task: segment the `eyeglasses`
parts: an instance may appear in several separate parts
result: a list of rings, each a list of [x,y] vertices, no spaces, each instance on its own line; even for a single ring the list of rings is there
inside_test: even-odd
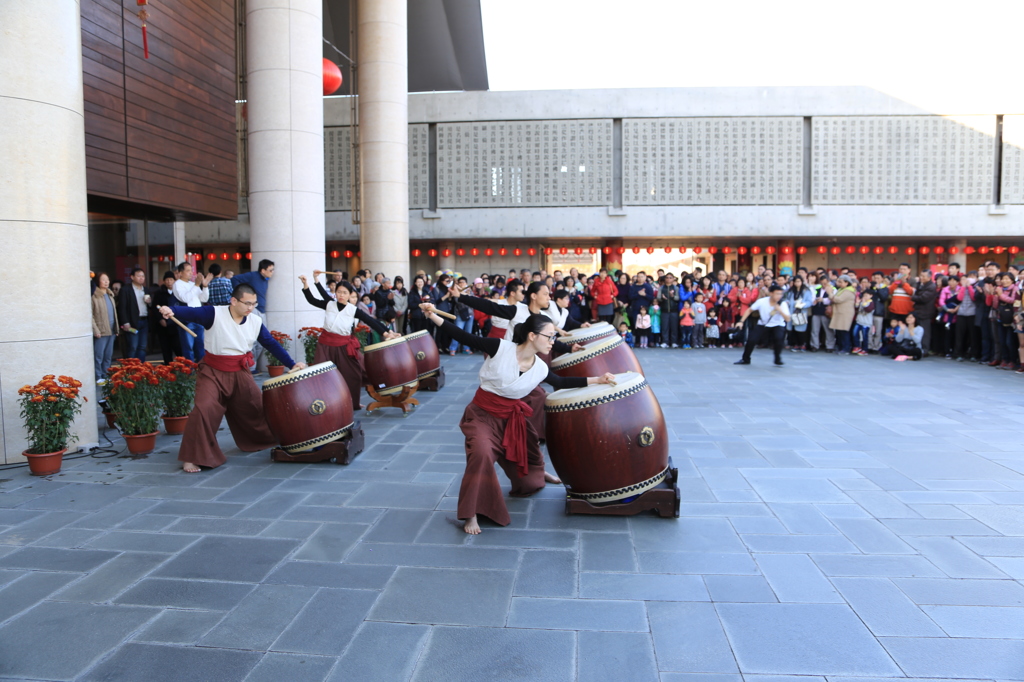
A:
[[[252,308],[256,307],[258,302],[250,302],[240,301],[236,300],[239,304],[244,306],[248,308]]]
[[[551,341],[553,342],[554,338],[555,338],[555,334],[551,334],[549,335],[547,334],[537,333],[538,336],[546,338]]]

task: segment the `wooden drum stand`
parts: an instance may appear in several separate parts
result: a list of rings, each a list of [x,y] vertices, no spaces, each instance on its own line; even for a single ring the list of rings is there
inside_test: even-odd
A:
[[[656,486],[627,501],[595,505],[585,500],[573,497],[571,488],[566,484],[567,497],[566,502],[566,514],[614,515],[619,516],[633,515],[646,511],[653,511],[663,518],[680,517],[680,494],[677,484],[678,470],[672,466],[671,458],[669,458],[669,467],[665,479]]]
[[[325,444],[314,451],[292,454],[278,447],[271,451],[272,460],[278,462],[290,462],[315,463],[332,460],[338,465],[348,465],[364,448],[365,438],[360,422],[356,420],[345,438]]]
[[[444,366],[438,368],[437,372],[429,376],[425,377],[419,379],[419,387],[425,391],[436,392],[445,386],[445,377]]]
[[[368,415],[378,409],[388,407],[394,407],[402,410],[403,416],[407,416],[414,406],[419,406],[419,401],[412,397],[416,392],[419,386],[418,382],[403,386],[400,392],[388,395],[382,395],[371,385],[366,386],[367,393],[375,400],[366,407],[366,414]]]

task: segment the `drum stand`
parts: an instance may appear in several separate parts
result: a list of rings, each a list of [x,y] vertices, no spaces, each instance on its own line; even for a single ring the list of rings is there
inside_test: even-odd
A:
[[[405,417],[413,408],[413,406],[418,406],[420,402],[411,396],[418,390],[418,383],[413,384],[403,386],[399,393],[388,395],[380,395],[373,386],[367,384],[366,389],[368,394],[375,400],[366,407],[367,416],[377,409],[387,407],[395,407],[401,409]]]
[[[356,421],[344,439],[328,443],[312,451],[294,454],[289,453],[281,448],[274,448],[271,452],[271,459],[276,462],[290,462],[315,463],[332,460],[338,465],[347,465],[363,450],[365,441],[364,434],[359,421]]]
[[[671,457],[669,459],[669,468],[665,479],[659,484],[627,502],[608,503],[595,505],[587,501],[571,497],[571,489],[567,484],[566,514],[614,515],[619,516],[633,515],[646,511],[655,511],[660,517],[667,518],[678,517],[680,509],[680,494],[677,486],[678,470],[672,467]]]
[[[445,386],[445,374],[443,366],[439,368],[438,372],[428,377],[419,379],[419,387],[426,391],[436,392]]]

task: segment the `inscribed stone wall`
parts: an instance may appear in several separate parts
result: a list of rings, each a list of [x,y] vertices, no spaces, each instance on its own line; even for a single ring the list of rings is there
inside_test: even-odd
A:
[[[605,205],[611,203],[612,151],[612,120],[515,121],[494,121],[437,124],[437,158],[438,206],[446,208],[477,207]]]
[[[995,116],[976,116],[953,118],[934,116],[864,116],[860,117],[813,117],[812,122],[812,195],[814,204],[986,204],[992,201]]]
[[[1018,115],[1006,115],[1003,120],[1002,140],[1001,203],[1008,204],[1024,204],[1024,116]]]
[[[325,179],[325,202],[326,210],[351,210],[352,200],[352,171],[350,157],[351,135],[349,126],[324,128]],[[410,208],[427,208],[429,204],[429,148],[427,124],[413,124],[408,126],[408,184]]]
[[[623,119],[623,203],[633,205],[713,205],[800,204],[802,188],[803,125],[801,117],[725,117],[719,118]]]

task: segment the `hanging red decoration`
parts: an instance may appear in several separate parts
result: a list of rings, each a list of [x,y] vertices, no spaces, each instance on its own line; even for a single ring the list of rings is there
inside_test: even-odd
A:
[[[856,253],[856,247],[851,245],[845,248],[847,254],[852,254]]]
[[[361,250],[360,250],[356,252],[356,257],[361,258]]]
[[[493,249],[489,247],[485,249],[484,255],[489,258],[490,257],[492,257],[494,253]]]
[[[342,84],[342,74],[339,67],[335,63],[328,59],[324,58],[322,67],[323,69],[323,96],[331,95],[337,91]]]
[[[666,254],[671,254],[672,250],[672,247],[666,247],[665,246],[664,251]]]
[[[708,248],[708,252],[713,255],[714,255],[718,253],[718,247],[714,246],[712,246]]]
[[[866,246],[861,246],[859,250],[862,255],[866,255],[870,253],[870,247]]]
[[[456,249],[456,255],[460,257],[464,256],[465,254],[465,249],[460,247]]]
[[[421,250],[419,249],[413,249],[411,253],[412,253],[412,256],[418,258],[421,254]]]
[[[770,246],[766,247],[765,252],[770,255],[774,255],[776,252],[776,247],[774,246]]]
[[[974,254],[976,251],[975,247],[971,246],[966,246],[964,249],[964,253],[968,255]],[[956,247],[952,247],[950,248],[954,248]]]
[[[513,256],[518,257],[522,255],[522,250],[518,247],[513,249]]]
[[[909,255],[913,255],[916,253],[916,249],[913,247],[907,247],[905,250],[905,254],[909,256]]]
[[[562,255],[566,255],[568,252],[568,248],[563,246],[564,247],[560,247],[559,252]]]
[[[554,250],[550,247],[546,247],[544,250],[544,254],[548,256],[552,255],[553,251]]]
[[[693,252],[696,254],[700,254],[702,251],[702,247],[697,246],[699,247],[693,247]]]
[[[589,247],[589,252],[591,255],[595,255],[597,252],[597,248],[592,246],[593,247]]]
[[[142,7],[139,11],[138,16],[141,22],[142,36],[144,56],[145,60],[149,58],[147,25],[148,15],[148,10],[144,8],[148,5],[148,0],[137,0],[137,6]]]
[[[246,254],[246,258],[247,260],[251,260],[252,256],[251,252],[247,252]]]
[[[241,253],[236,252],[234,255],[234,260],[239,261],[243,258],[241,258]]]
[[[751,247],[751,254],[754,255],[759,255],[761,252],[761,247],[759,246],[755,246]]]
[[[738,247],[737,252],[740,255],[745,255],[749,252],[748,251],[747,247],[744,246]]]
[[[793,248],[789,246],[783,246],[781,252],[784,255],[791,255],[793,251]]]
[[[1009,247],[1008,250],[1011,255],[1017,255],[1020,251],[1020,247],[1019,247],[1015,245]]]
[[[479,249],[475,247],[474,247],[470,249],[470,255],[474,257],[478,256],[479,254]]]
[[[797,253],[800,255],[805,255],[808,251],[807,247],[803,246],[799,246],[801,247],[797,247]]]
[[[728,246],[726,246],[722,248],[722,253],[727,255],[731,253],[732,249]]]
[[[989,251],[990,250],[988,246],[982,246],[977,248],[977,252],[983,255],[986,255]]]
[[[227,252],[223,252],[221,255],[221,260],[225,261],[229,260],[229,255]]]
[[[611,255],[612,251],[612,247],[606,246],[602,248],[602,253],[605,255]]]
[[[346,259],[351,259],[354,255],[352,251],[347,249],[344,253]]]
[[[332,258],[338,258],[340,254],[339,251],[335,250],[333,250],[330,255],[331,255]]]
[[[217,258],[217,254],[215,253],[211,253],[209,256],[209,260],[216,260]]]
[[[956,246],[953,246],[949,247],[949,252],[951,255],[955,255],[959,253],[959,248]]]
[[[498,253],[499,256],[506,256],[507,254],[507,249],[504,247],[500,247]]]
[[[203,259],[203,255],[198,253],[196,255],[195,253],[195,258],[198,262],[199,261]]]
[[[685,254],[687,251],[687,247],[683,246],[685,247],[679,247],[679,250],[680,254]]]
[[[839,255],[841,252],[841,248],[838,246],[835,246],[831,247],[830,252],[833,255]]]
[[[647,250],[647,252],[649,255],[654,253],[655,250],[654,247],[648,247]]]
[[[621,256],[625,253],[625,247],[620,246],[616,248],[616,253]]]
[[[451,256],[452,252],[450,248],[445,248],[442,252],[443,257],[447,258]]]
[[[638,247],[634,247],[633,246],[632,251],[635,254],[639,254],[640,252],[640,248]]]
[[[1005,251],[1005,247],[997,245],[994,249],[993,249],[996,254],[1001,254]]]
[[[888,250],[889,254],[893,255],[897,254],[899,250],[898,247],[894,246],[890,246]]]
[[[576,247],[573,252],[577,255],[582,255],[583,251],[584,250],[580,247]]]
[[[439,252],[435,249],[432,249],[428,250],[428,256],[432,258],[433,258],[437,257],[438,253]]]
[[[817,247],[817,252],[820,254],[826,254],[828,251],[827,247],[822,245]]]
[[[884,253],[884,247],[880,246],[876,246],[873,250],[873,254],[880,255]]]
[[[536,249],[532,247],[531,247],[527,249],[527,255],[531,257],[535,256],[536,254]]]
[[[934,253],[938,255],[940,255],[944,253],[945,249],[943,246],[936,246],[934,249]]]
[[[930,252],[930,248],[926,246],[921,246],[923,247],[920,247],[919,251],[921,255],[928,255]]]

